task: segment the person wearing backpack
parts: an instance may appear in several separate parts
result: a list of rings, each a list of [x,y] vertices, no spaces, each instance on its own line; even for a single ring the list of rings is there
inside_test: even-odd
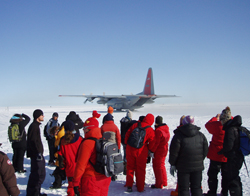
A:
[[[18,196],[20,193],[19,188],[18,190],[17,182],[15,174],[15,171],[8,157],[4,152],[0,151],[0,186],[1,196],[10,196],[8,195],[14,196]],[[0,147],[2,144],[3,143],[0,143]]]
[[[132,120],[132,112],[129,110],[128,110],[125,117],[123,117],[120,121],[120,125],[121,139],[121,143],[123,147],[123,154],[124,152],[123,156],[124,166],[124,170],[123,174],[126,175],[127,168],[126,151],[126,146],[124,142],[125,136],[128,130],[133,124],[137,122],[136,120]]]
[[[120,133],[119,128],[115,125],[113,117],[109,112],[106,116],[106,120],[102,126],[101,127],[101,131],[103,138],[104,138],[109,141],[117,144],[119,153],[120,151],[121,141],[121,137]],[[115,175],[111,177],[111,180],[114,181],[118,178]]]
[[[208,153],[206,157],[210,159],[210,163],[209,168],[207,173],[208,177],[208,184],[209,190],[206,195],[205,193],[204,195],[211,196],[216,196],[217,194],[218,180],[217,176],[220,171],[221,173],[222,178],[221,183],[221,195],[226,196],[228,195],[228,191],[227,172],[227,159],[223,154],[219,155],[218,154],[219,150],[220,152],[223,147],[223,144],[225,132],[226,131],[222,130],[223,126],[219,120],[220,118],[220,114],[217,114],[216,117],[211,118],[205,125],[206,128],[211,135],[212,133],[212,138],[210,143]]]
[[[169,162],[171,166],[170,169],[170,173],[173,177],[177,170],[178,186],[178,195],[190,195],[190,190],[192,195],[201,196],[202,194],[201,184],[202,180],[202,172],[204,169],[204,164],[203,162],[207,155],[208,149],[208,145],[207,140],[204,134],[199,131],[201,127],[194,125],[194,118],[188,114],[182,121],[183,125],[177,128],[174,132],[175,134],[172,139],[170,146]]]
[[[151,126],[153,125],[154,121],[154,117],[153,115],[149,113],[145,117],[142,122],[139,122],[132,125],[126,133],[124,142],[127,146],[126,147],[127,169],[126,182],[125,186],[127,187],[127,192],[132,192],[133,180],[134,175],[135,173],[137,190],[139,192],[143,192],[145,183],[146,166],[148,155],[149,150],[153,152],[153,150],[155,135],[153,128]],[[142,127],[145,132],[145,137],[143,138],[142,145],[140,148],[132,147],[130,142],[129,142],[132,135],[134,130],[140,127]]]
[[[222,154],[226,156],[227,158],[227,172],[228,188],[231,196],[242,196],[242,185],[241,180],[239,174],[244,161],[244,157],[241,151],[240,150],[240,143],[239,126],[240,128],[242,123],[242,119],[240,115],[235,116],[232,120],[231,115],[231,111],[229,107],[226,107],[222,112],[220,116],[220,121],[223,126],[223,130],[225,130],[224,142],[223,143],[223,149],[217,154]]]
[[[55,141],[55,137],[54,136],[50,134],[50,129],[55,126],[60,126],[59,122],[58,121],[58,114],[59,113],[55,112],[52,114],[52,118],[49,120],[44,128],[44,136],[45,136],[48,143],[49,151],[49,160],[48,165],[51,166],[55,166],[54,159],[55,161],[54,153],[55,155],[56,149],[54,145]]]
[[[75,196],[74,190],[73,179],[76,163],[76,157],[78,149],[83,139],[77,132],[76,134],[74,128],[74,124],[72,121],[68,120],[69,121],[65,121],[64,126],[66,132],[64,137],[61,139],[61,143],[60,148],[58,152],[59,168],[65,170],[68,181],[68,188],[67,192],[68,196]]]
[[[10,120],[11,125],[16,124],[18,125],[19,130],[21,138],[20,141],[16,142],[14,141],[12,142],[13,154],[12,163],[13,161],[13,166],[15,170],[15,172],[22,173],[26,172],[26,171],[23,166],[24,158],[25,153],[27,148],[27,144],[26,135],[25,126],[29,123],[30,119],[26,114],[15,114]]]
[[[95,166],[97,153],[95,145],[96,141],[89,138],[94,138],[98,139],[102,138],[101,130],[99,127],[99,123],[97,119],[92,116],[85,121],[84,125],[84,129],[85,137],[82,143],[79,148],[77,157],[77,161],[75,170],[73,178],[74,190],[76,195],[87,196],[91,195],[100,196],[108,196],[109,186],[111,181],[111,177],[107,177],[103,174],[97,172],[94,168],[93,163]],[[80,186],[77,184],[80,180]]]
[[[170,138],[169,128],[167,124],[163,123],[163,119],[160,115],[155,118],[155,144],[152,150],[154,152],[153,163],[153,168],[155,176],[155,184],[151,185],[151,188],[158,188],[162,189],[165,186],[167,186],[167,174],[165,166],[165,161],[168,151],[168,142]]]

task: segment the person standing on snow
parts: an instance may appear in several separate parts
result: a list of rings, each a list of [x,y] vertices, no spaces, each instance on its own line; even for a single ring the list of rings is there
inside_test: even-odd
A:
[[[40,129],[39,127],[41,123],[44,119],[43,111],[39,109],[36,109],[33,113],[34,120],[29,127],[28,131],[27,144],[27,157],[32,159],[31,160],[31,173],[30,173],[26,191],[27,192],[27,196],[38,196],[38,195],[42,196],[46,196],[46,194],[42,194],[40,193],[41,187],[42,184],[45,179],[46,174],[45,165],[45,161],[43,156],[44,148],[43,150],[43,145],[41,139]]]
[[[124,170],[123,174],[126,175],[126,167],[127,163],[126,158],[126,146],[124,142],[125,136],[128,130],[133,124],[137,122],[136,120],[132,120],[132,112],[129,110],[128,110],[125,117],[123,117],[120,121],[120,125],[121,139],[121,143],[123,147],[123,151],[124,153],[123,157],[124,165]]]
[[[221,187],[222,188],[221,193],[223,196],[227,196],[228,194],[227,170],[227,158],[223,155],[218,155],[218,152],[222,150],[225,132],[226,131],[222,130],[223,126],[219,120],[220,118],[220,114],[217,114],[216,117],[211,118],[205,125],[206,128],[211,135],[212,133],[212,139],[210,143],[208,153],[206,157],[210,159],[210,163],[207,175],[208,175],[208,182],[209,190],[206,195],[209,196],[216,196],[217,194],[218,180],[217,176],[220,171],[222,176]]]
[[[109,112],[106,116],[106,120],[102,126],[101,127],[101,132],[104,139],[110,141],[108,142],[116,143],[118,147],[118,151],[120,151],[121,141],[121,137],[119,129],[114,123],[113,117]],[[115,175],[111,177],[111,180],[114,181],[116,180],[116,176]]]
[[[13,196],[17,196],[21,193],[20,192],[18,188],[15,173],[15,171],[7,155],[1,151],[0,152],[0,184],[1,196],[9,196],[9,195]],[[0,143],[0,147],[2,144],[3,143]]]
[[[189,186],[190,187],[192,195],[201,196],[202,194],[201,184],[202,180],[202,170],[204,170],[204,164],[203,162],[207,154],[208,150],[208,145],[207,140],[203,133],[199,132],[200,128],[194,125],[194,118],[191,116],[187,116],[182,121],[183,125],[174,131],[175,134],[171,141],[170,148],[169,162],[171,165],[170,173],[174,176],[175,171],[177,170],[178,184],[178,195],[185,196],[190,194]]]
[[[240,137],[238,129],[241,125],[242,124],[242,120],[241,116],[237,115],[232,120],[231,115],[231,111],[229,107],[226,107],[222,112],[220,116],[220,121],[223,126],[223,130],[225,130],[224,142],[223,143],[223,149],[217,154],[222,154],[226,156],[227,158],[227,172],[228,188],[231,196],[242,196],[242,185],[241,180],[239,175],[240,171],[241,168],[244,161],[244,157],[242,153],[239,148],[240,146]]]
[[[25,126],[29,123],[30,119],[26,114],[16,114],[10,119],[10,123],[13,124],[18,124],[20,134],[21,138],[21,141],[12,143],[13,153],[13,159],[12,157],[13,166],[15,170],[15,172],[21,173],[25,173],[26,171],[23,166],[25,152],[27,148],[27,144],[26,135]]]
[[[65,131],[66,132],[64,137],[62,138],[61,142],[60,149],[58,152],[59,168],[61,169],[65,169],[66,174],[68,181],[68,188],[67,192],[68,196],[75,196],[73,182],[73,177],[75,169],[76,163],[76,157],[78,150],[79,147],[83,139],[78,133],[73,133],[75,132],[74,128],[74,124],[73,122],[69,120],[70,121],[65,121],[64,125]]]
[[[132,192],[133,180],[133,178],[135,173],[136,180],[136,184],[138,192],[143,192],[145,183],[146,165],[149,151],[150,149],[153,153],[152,149],[154,145],[154,140],[155,136],[153,128],[151,126],[153,125],[154,121],[154,117],[153,115],[149,113],[145,117],[142,122],[139,122],[132,125],[126,133],[124,143],[127,144],[129,138],[133,130],[141,124],[141,127],[149,127],[145,129],[146,133],[146,134],[144,138],[143,145],[141,148],[135,148],[129,145],[126,146],[127,169],[126,184],[124,185],[128,188],[127,189],[128,192]]]
[[[165,161],[168,151],[168,142],[170,138],[169,127],[164,122],[163,124],[163,119],[161,116],[157,116],[155,120],[155,144],[152,150],[154,152],[153,163],[153,168],[155,176],[155,184],[150,186],[152,187],[150,188],[161,188],[161,189],[165,186],[167,186],[167,174],[165,166]]]
[[[96,172],[94,168],[91,163],[95,165],[96,161],[96,154],[97,154],[95,146],[95,141],[87,138],[94,138],[98,139],[102,138],[101,131],[99,127],[99,123],[96,118],[92,117],[86,120],[84,124],[84,129],[85,137],[82,143],[79,148],[77,157],[77,161],[75,170],[73,178],[74,189],[76,196],[86,196],[90,195],[101,196],[108,196],[109,186],[111,181],[111,177],[107,177],[103,174]],[[80,186],[77,184],[80,180]]]
[[[51,119],[48,122],[44,128],[44,137],[45,135],[47,142],[48,140],[49,154],[49,161],[48,165],[53,166],[55,165],[54,161],[55,159],[54,155],[56,151],[56,149],[54,145],[55,141],[55,137],[52,135],[50,133],[51,128],[55,126],[60,126],[60,124],[58,122],[58,113],[56,112],[54,112]]]

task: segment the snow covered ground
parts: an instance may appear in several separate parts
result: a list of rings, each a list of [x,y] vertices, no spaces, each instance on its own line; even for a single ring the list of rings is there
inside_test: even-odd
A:
[[[137,119],[141,116],[151,112],[154,116],[161,115],[170,128],[171,140],[173,135],[173,130],[178,126],[180,117],[183,115],[193,115],[195,119],[195,124],[200,127],[202,132],[206,135],[208,141],[211,141],[211,136],[204,127],[205,123],[212,117],[221,112],[226,106],[230,106],[233,115],[241,115],[243,119],[243,126],[250,128],[250,103],[219,103],[215,104],[159,104],[145,105],[145,107],[139,110],[133,112],[133,119]],[[28,115],[32,118],[33,111],[38,108],[42,109],[44,111],[45,119],[41,126],[42,140],[44,146],[46,162],[48,161],[49,155],[47,142],[42,133],[44,126],[51,117],[53,112],[59,112],[59,122],[62,123],[69,112],[74,111],[79,114],[83,121],[92,116],[92,111],[96,110],[103,115],[99,119],[100,125],[102,121],[102,117],[106,114],[107,109],[106,106],[92,104],[90,105],[71,106],[59,107],[60,106],[52,107],[16,107],[0,108],[0,143],[3,144],[0,150],[6,153],[11,161],[13,156],[12,148],[7,136],[7,128],[9,125],[9,119],[16,113],[24,113]],[[151,184],[154,184],[155,179],[152,167],[152,163],[148,164],[146,170],[145,192],[138,193],[135,186],[132,193],[127,193],[124,186],[125,182],[125,176],[121,174],[115,182],[111,182],[109,189],[109,196],[128,195],[128,194],[135,195],[146,195],[144,196],[153,195],[170,195],[170,192],[176,188],[176,177],[172,177],[169,172],[170,165],[169,165],[167,156],[166,161],[166,165],[168,176],[168,186],[162,190],[150,188]],[[66,181],[61,189],[55,190],[48,189],[55,178],[50,176],[54,169],[55,168],[46,165],[46,178],[42,186],[41,192],[48,194],[49,196],[66,195],[67,185]],[[25,157],[24,166],[27,171],[25,174],[16,174],[18,186],[21,192],[21,195],[26,195],[26,188],[30,171],[30,160]],[[244,164],[240,174],[243,185],[243,195],[250,195],[250,189],[249,178]],[[209,160],[205,158],[205,169],[203,173],[203,180],[202,182],[203,192],[206,193],[208,189],[207,182],[207,172],[209,165]],[[113,116],[114,116],[115,123],[119,128],[120,126],[119,120],[127,114],[124,112],[114,112]],[[250,171],[250,158],[246,156],[246,163]],[[220,193],[220,185],[217,192]],[[81,133],[83,136],[83,132],[81,129]],[[28,124],[26,131],[28,130]]]

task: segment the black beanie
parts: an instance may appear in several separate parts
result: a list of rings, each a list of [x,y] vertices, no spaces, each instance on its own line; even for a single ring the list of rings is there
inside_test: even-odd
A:
[[[63,124],[65,132],[68,131],[74,131],[75,127],[74,123],[70,120],[68,120],[63,123]]]
[[[33,112],[33,116],[35,120],[36,119],[42,115],[43,115],[43,111],[39,109],[37,109]]]
[[[157,116],[155,120],[155,123],[159,125],[161,125],[163,122],[163,118],[161,116]]]

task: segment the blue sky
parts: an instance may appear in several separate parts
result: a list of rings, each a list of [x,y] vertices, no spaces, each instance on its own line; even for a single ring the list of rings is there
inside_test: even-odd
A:
[[[156,0],[99,0],[91,1],[81,0],[68,1],[64,0],[22,1],[0,0],[0,62],[1,68],[0,87],[1,91],[0,106],[55,105],[82,104],[85,99],[77,98],[58,98],[59,94],[107,94],[123,94],[138,93],[143,90],[147,69],[152,66],[156,94],[173,94],[181,96],[180,98],[160,99],[164,103],[177,103],[228,102],[249,102],[250,93],[249,89],[250,79],[250,0],[237,1],[233,0],[194,0],[188,1]]]

